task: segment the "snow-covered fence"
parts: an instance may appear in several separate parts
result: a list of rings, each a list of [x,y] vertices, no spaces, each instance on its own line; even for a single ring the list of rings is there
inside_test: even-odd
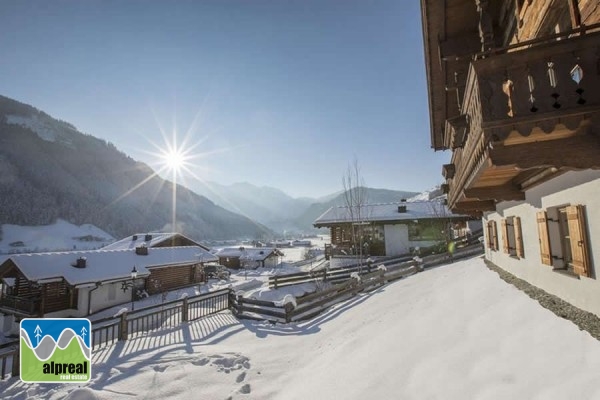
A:
[[[336,284],[342,283],[348,280],[354,272],[362,275],[371,273],[377,270],[377,265],[374,263],[366,263],[361,265],[356,265],[319,270],[311,272],[303,272],[281,275],[276,275],[269,278],[269,287],[275,289],[283,287],[302,283],[318,281],[325,281]]]
[[[113,343],[120,340],[126,340],[143,332],[179,326],[183,322],[195,320],[221,311],[229,308],[230,288],[191,297],[187,297],[144,308],[131,312],[124,312],[115,317],[102,319],[94,322],[92,332],[92,348],[95,349],[101,346]]]
[[[407,263],[400,264],[390,269],[371,266],[373,272],[360,274],[354,272],[359,279],[350,279],[350,273],[345,281],[330,288],[294,299],[295,305],[291,302],[280,304],[273,302],[243,298],[242,295],[232,299],[232,310],[237,317],[282,322],[292,322],[310,318],[317,315],[330,306],[350,298],[360,292],[367,291],[391,281],[419,272],[419,267],[416,262],[412,261]]]

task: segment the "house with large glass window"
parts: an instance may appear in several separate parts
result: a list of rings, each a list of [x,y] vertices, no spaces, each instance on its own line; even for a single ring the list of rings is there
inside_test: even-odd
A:
[[[355,255],[390,256],[411,254],[417,249],[422,249],[453,239],[452,231],[460,228],[462,232],[481,229],[479,221],[472,221],[468,224],[470,217],[454,214],[447,209],[444,198],[435,200],[410,202],[402,201],[397,203],[369,204],[354,207],[342,206],[332,207],[315,220],[313,224],[316,228],[330,228],[332,255]]]
[[[600,254],[600,7],[596,0],[446,0],[421,0],[422,16],[431,128],[431,145],[433,150],[451,150],[451,161],[442,167],[450,211],[482,217],[487,259],[507,271],[550,293],[558,296],[580,308],[600,315],[600,282],[597,277]]]

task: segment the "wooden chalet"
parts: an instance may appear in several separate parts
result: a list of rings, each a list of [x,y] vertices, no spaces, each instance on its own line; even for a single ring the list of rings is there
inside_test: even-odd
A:
[[[494,210],[497,201],[524,200],[526,190],[565,171],[600,167],[600,143],[597,133],[600,104],[600,76],[598,72],[598,44],[600,40],[600,11],[597,1],[549,0],[532,1],[522,0],[489,1],[479,0],[452,0],[448,1],[422,0],[423,21],[431,124],[431,142],[434,150],[452,150],[452,163],[442,166],[451,210],[479,214]]]
[[[231,247],[219,250],[215,255],[218,259],[219,263],[227,267],[236,269],[243,268],[255,269],[256,268],[272,268],[278,265],[280,259],[284,254],[276,248],[262,247]]]
[[[600,286],[595,279],[593,260],[600,261],[600,250],[590,245],[600,242],[598,203],[595,198],[600,191],[600,5],[597,0],[421,0],[422,17],[431,128],[431,145],[434,150],[448,150],[452,152],[451,162],[442,168],[449,207],[453,212],[483,217],[488,259],[532,283],[600,315]],[[585,282],[565,281],[556,272],[573,276]],[[538,270],[531,267],[532,259],[545,268]]]
[[[204,282],[204,263],[217,262],[217,258],[199,246],[164,247],[150,248],[141,246],[134,249],[81,251],[48,253],[22,254],[12,255],[0,265],[0,280],[2,284],[0,295],[0,314],[7,316],[14,316],[14,322],[24,317],[82,317],[104,308],[128,302],[135,298],[136,290],[145,290],[150,294],[167,291]],[[137,272],[136,278],[132,280],[131,273],[134,266]]]
[[[353,208],[353,212],[349,212],[349,207],[345,206],[332,207],[315,220],[313,226],[317,228],[330,228],[331,246],[327,248],[326,255],[358,255],[389,256],[410,254],[417,248],[426,248],[451,239],[450,234],[453,227],[458,224],[466,231],[467,227],[466,222],[473,218],[468,216],[451,213],[444,203],[444,198],[435,200],[378,204],[369,204]],[[478,222],[475,229],[481,229]]]
[[[180,233],[149,232],[151,233],[140,233],[132,235],[103,247],[104,250],[111,250],[134,249],[142,245],[149,248],[168,247],[195,246],[202,247],[205,251],[210,249],[204,246]]]

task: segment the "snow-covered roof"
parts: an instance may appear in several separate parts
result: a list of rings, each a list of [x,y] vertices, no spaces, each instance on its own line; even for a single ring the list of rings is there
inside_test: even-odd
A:
[[[354,215],[353,219],[348,206],[342,206],[332,207],[315,220],[313,225],[317,227],[328,226],[332,224],[359,222],[388,222],[442,218],[446,219],[450,218],[457,219],[469,218],[466,216],[454,214],[443,204],[439,201],[421,201],[389,203],[364,205],[359,208],[353,207]],[[399,211],[405,207],[405,211],[401,212]]]
[[[150,232],[148,233],[140,233],[132,235],[103,247],[103,250],[111,250],[134,249],[139,246],[144,244],[148,247],[154,247],[166,241],[173,240],[177,238],[181,238],[193,243],[198,246],[202,247],[203,249],[208,250],[208,248],[197,243],[191,239],[179,233],[173,232],[174,233],[156,232]]]
[[[29,281],[36,281],[62,277],[71,285],[96,282],[129,279],[132,270],[135,265],[140,277],[149,275],[149,268],[153,267],[204,262],[219,261],[216,257],[199,246],[181,246],[177,247],[150,248],[147,255],[139,255],[133,250],[104,250],[25,254],[11,255],[9,259],[13,261]],[[78,268],[74,266],[79,258],[85,258],[86,268]]]
[[[277,255],[283,255],[279,250],[272,248],[264,248],[266,247],[257,248],[243,247],[243,251],[239,247],[235,248],[231,248],[225,248],[218,251],[215,255],[218,257],[224,257],[239,258],[243,257],[248,260],[255,261],[262,261],[275,253]]]

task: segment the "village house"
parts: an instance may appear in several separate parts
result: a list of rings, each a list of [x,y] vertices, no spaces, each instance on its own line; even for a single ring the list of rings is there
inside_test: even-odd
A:
[[[284,254],[276,248],[260,247],[261,248],[245,247],[232,247],[222,249],[215,253],[215,256],[218,257],[219,263],[227,267],[236,269],[243,268],[253,269],[261,267],[262,268],[271,268],[275,267],[280,263],[280,259]]]
[[[474,0],[421,0],[431,127],[431,144],[434,150],[451,150],[451,162],[442,168],[450,210],[483,218],[487,259],[516,276],[587,311],[600,315],[600,282],[598,278],[598,266],[600,262],[600,78],[600,3],[596,0],[508,0],[498,1]]]
[[[14,328],[15,322],[25,317],[82,317],[112,306],[129,302],[136,298],[136,293],[144,291],[150,294],[157,293],[204,282],[203,264],[207,262],[216,262],[217,258],[201,247],[193,246],[149,248],[145,246],[139,246],[133,249],[80,251],[12,255],[0,265],[0,279],[2,283],[2,289],[0,293],[0,331],[8,331]]]
[[[451,233],[454,226],[459,225],[464,233],[468,233],[469,229],[466,223],[471,217],[453,214],[446,207],[442,198],[426,201],[389,203],[383,204],[369,204],[358,207],[353,207],[353,214],[348,206],[342,206],[332,207],[314,221],[313,225],[318,228],[326,227],[330,229],[332,250],[332,255],[348,255],[359,254],[377,256],[393,256],[413,253],[417,249],[426,248],[441,242],[445,243],[452,238]],[[473,221],[475,226],[471,225],[470,229],[480,229],[480,223]],[[362,246],[362,252],[358,251],[358,246]]]

